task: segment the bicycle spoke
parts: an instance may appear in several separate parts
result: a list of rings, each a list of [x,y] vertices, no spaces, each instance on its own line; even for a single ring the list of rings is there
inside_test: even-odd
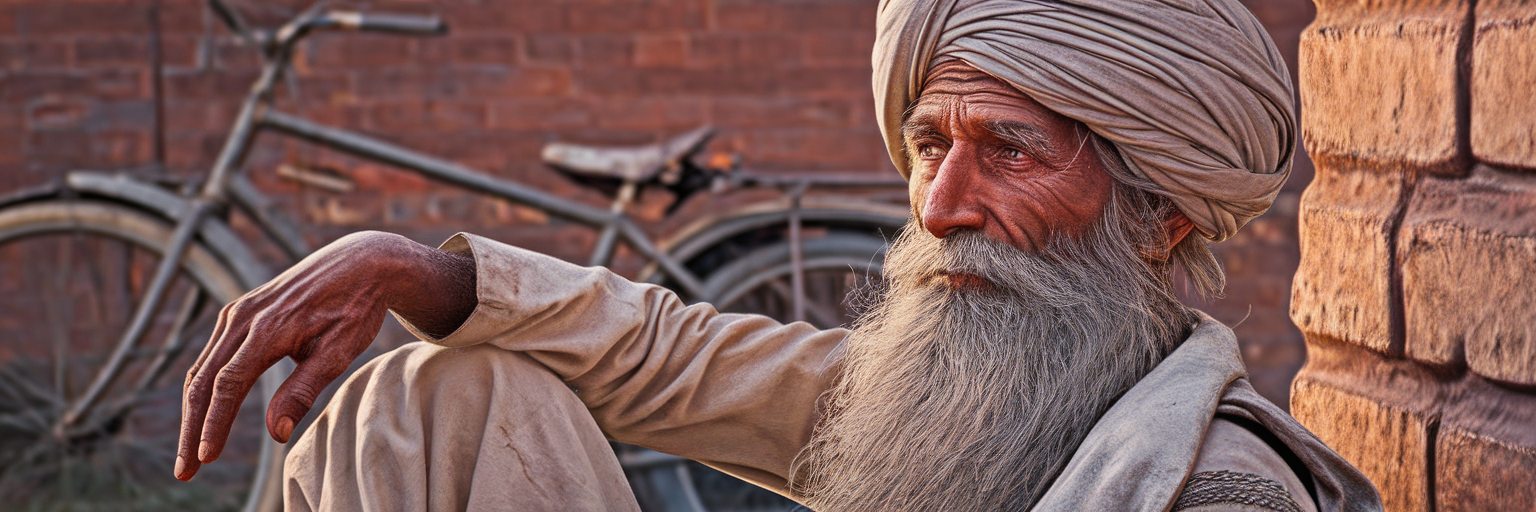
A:
[[[37,408],[31,406],[28,400],[22,395],[26,394],[26,390],[10,382],[8,376],[10,372],[6,369],[0,369],[0,392],[10,396],[17,403],[19,408],[29,414],[34,421],[45,425],[50,424],[50,420],[45,417],[39,412]],[[49,399],[50,405],[57,407],[57,402]]]
[[[185,332],[186,325],[201,311],[205,301],[205,297],[199,288],[194,286],[185,299],[168,333],[156,358],[148,367],[131,395],[138,395],[155,383],[168,367],[170,362],[174,361],[183,351],[187,344],[188,339],[199,331]]]
[[[49,428],[47,422],[36,416],[29,416],[19,412],[12,413],[0,414],[0,426],[9,426],[20,430],[32,432],[40,432],[45,431]]]
[[[54,286],[44,288],[46,292],[55,292],[45,297],[45,318],[49,324],[52,343],[54,362],[53,384],[55,393],[61,396],[67,396],[68,348],[70,340],[66,330],[72,324],[73,305],[69,303],[68,292],[68,275],[72,262],[72,249],[77,236],[67,239],[60,239],[61,254],[57,259],[65,264],[55,267]]]
[[[4,384],[6,378],[11,380],[11,389],[29,396],[33,399],[45,402],[51,405],[57,405],[61,403],[61,397],[39,386],[16,369],[14,365],[0,366],[0,384]]]

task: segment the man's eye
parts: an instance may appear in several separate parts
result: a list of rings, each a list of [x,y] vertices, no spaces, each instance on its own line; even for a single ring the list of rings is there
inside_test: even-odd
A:
[[[1023,159],[1025,155],[1022,151],[1016,148],[1004,148],[1002,154],[1005,158],[1013,160]]]
[[[943,156],[943,149],[937,145],[929,144],[925,145],[919,146],[918,151],[920,157],[926,159],[938,158]]]

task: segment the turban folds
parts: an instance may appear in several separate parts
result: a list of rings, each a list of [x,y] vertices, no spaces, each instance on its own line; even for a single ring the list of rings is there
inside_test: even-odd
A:
[[[1257,20],[1234,0],[882,0],[878,13],[873,82],[879,124],[891,158],[904,177],[910,173],[900,130],[904,113],[918,98],[932,63],[954,58],[1007,82],[1051,110],[1084,123],[1091,130],[1115,144],[1132,173],[1158,186],[1210,241],[1222,241],[1269,207],[1290,171],[1296,141],[1293,90],[1284,61]]]

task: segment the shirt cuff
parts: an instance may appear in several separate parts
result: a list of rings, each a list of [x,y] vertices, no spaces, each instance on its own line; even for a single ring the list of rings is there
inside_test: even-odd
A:
[[[506,272],[508,265],[487,262],[486,258],[500,249],[516,249],[476,235],[461,232],[454,235],[440,245],[438,249],[456,254],[469,257],[475,262],[477,306],[456,330],[442,338],[436,338],[424,332],[396,313],[396,320],[419,340],[447,347],[463,347],[485,342],[498,333],[504,331],[508,320],[504,297],[495,296],[498,281],[516,278],[508,275],[491,275],[487,270]],[[504,253],[501,259],[507,259]]]

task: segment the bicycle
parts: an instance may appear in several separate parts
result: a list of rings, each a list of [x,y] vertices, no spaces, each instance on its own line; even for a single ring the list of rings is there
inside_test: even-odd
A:
[[[906,222],[906,208],[841,198],[822,200],[805,195],[810,186],[905,186],[900,180],[828,175],[768,177],[744,172],[738,164],[707,166],[694,161],[713,133],[705,127],[657,144],[621,149],[556,143],[547,146],[542,157],[553,169],[608,195],[607,209],[580,203],[339,128],[323,126],[274,108],[276,84],[284,78],[296,43],[313,32],[340,30],[407,35],[441,35],[448,29],[439,17],[326,10],[318,3],[276,29],[252,28],[222,0],[207,0],[214,17],[260,52],[264,64],[211,168],[201,179],[152,181],[124,173],[74,171],[59,183],[0,197],[0,261],[17,262],[0,272],[0,376],[0,495],[20,508],[41,509],[99,504],[115,510],[207,509],[278,510],[284,448],[267,437],[260,425],[266,403],[293,365],[288,360],[270,370],[246,403],[220,464],[205,469],[191,485],[169,478],[180,404],[179,374],[207,341],[218,308],[275,275],[231,224],[238,214],[281,249],[290,264],[312,251],[298,230],[245,176],[244,159],[258,131],[276,133],[416,173],[441,182],[526,206],[598,231],[587,265],[608,265],[621,242],[650,263],[635,279],[669,286],[689,301],[708,301],[725,311],[755,312],[832,327],[849,319],[840,299],[861,280],[878,275],[886,233]],[[643,506],[649,510],[749,510],[793,505],[770,493],[734,492],[721,474],[677,457],[629,447],[616,448]],[[734,188],[779,188],[784,200],[750,205],[692,223],[662,243],[652,239],[625,212],[642,190],[665,189],[675,196],[669,215],[691,196]],[[698,492],[719,485],[725,492]]]

